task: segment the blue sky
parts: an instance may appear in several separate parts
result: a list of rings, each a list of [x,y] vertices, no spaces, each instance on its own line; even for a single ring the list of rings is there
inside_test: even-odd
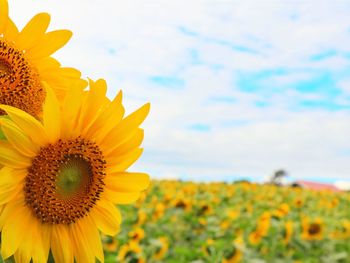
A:
[[[66,28],[73,30],[73,38],[67,46],[55,55],[64,65],[78,67],[86,77],[105,78],[109,84],[109,94],[112,98],[119,89],[123,90],[125,103],[128,113],[149,100],[152,105],[151,113],[144,126],[146,133],[144,144],[145,154],[132,169],[146,171],[156,178],[179,178],[195,180],[232,180],[238,178],[249,178],[260,181],[277,169],[284,167],[294,179],[310,179],[322,181],[350,180],[350,15],[350,1],[319,1],[317,5],[312,1],[215,1],[158,1],[82,0],[68,1],[40,0],[36,1],[10,0],[10,14],[21,26],[37,12],[46,11],[52,14],[51,29]]]

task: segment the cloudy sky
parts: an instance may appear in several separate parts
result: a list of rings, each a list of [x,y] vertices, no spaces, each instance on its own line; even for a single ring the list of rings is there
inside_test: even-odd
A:
[[[149,172],[154,178],[165,177],[199,180],[230,180],[241,178],[248,178],[259,181],[280,168],[287,170],[293,179],[310,179],[322,181],[350,180],[350,1],[277,1],[241,0],[178,1],[70,0],[9,0],[11,17],[22,27],[35,13],[46,11],[52,15],[51,29],[67,28],[72,30],[74,34],[69,44],[54,55],[66,66],[72,66],[81,70],[84,75],[94,79],[105,78],[109,85],[109,96],[112,97],[122,88],[127,112],[131,112],[146,102],[152,102],[151,114],[143,126],[146,132],[143,157],[131,169]]]

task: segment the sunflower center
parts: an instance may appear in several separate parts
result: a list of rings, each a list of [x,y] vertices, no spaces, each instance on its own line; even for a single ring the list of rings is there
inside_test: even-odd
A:
[[[321,229],[320,225],[316,223],[312,223],[309,228],[308,231],[310,235],[314,235],[319,233],[321,230]]]
[[[82,188],[87,187],[91,177],[93,176],[91,172],[91,167],[89,163],[84,160],[74,157],[70,157],[68,161],[61,166],[57,176],[56,186],[57,188],[57,193],[61,195],[62,198],[70,198],[78,191]]]
[[[1,39],[0,40],[0,104],[5,104],[19,108],[34,116],[38,116],[41,111],[45,96],[45,92],[41,84],[37,70],[30,65],[22,51],[17,49],[11,44]],[[4,111],[0,111],[0,115],[4,115]]]
[[[94,206],[104,188],[105,166],[105,161],[101,152],[96,144],[80,137],[73,140],[60,140],[54,144],[41,148],[39,154],[32,160],[32,164],[28,169],[24,190],[26,203],[32,210],[35,216],[44,223],[55,224],[68,224],[73,223],[78,219],[84,217]]]

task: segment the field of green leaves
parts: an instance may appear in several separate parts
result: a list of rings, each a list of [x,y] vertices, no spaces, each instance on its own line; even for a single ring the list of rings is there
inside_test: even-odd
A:
[[[244,182],[231,184],[219,183],[204,184],[174,181],[154,181],[151,187],[134,206],[122,206],[123,222],[120,233],[115,237],[103,236],[106,262],[168,262],[172,263],[185,262],[250,262],[262,263],[279,262],[323,262],[327,263],[338,262],[350,263],[350,193],[342,192],[311,191],[297,188],[252,184]]]

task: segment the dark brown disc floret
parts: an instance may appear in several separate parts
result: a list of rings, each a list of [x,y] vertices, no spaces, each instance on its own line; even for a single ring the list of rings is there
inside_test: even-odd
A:
[[[45,92],[40,80],[37,70],[33,67],[31,65],[26,58],[24,52],[15,48],[12,44],[0,39],[0,104],[10,105],[23,110],[36,117],[40,114],[45,97]],[[2,111],[0,111],[0,115],[6,114]]]
[[[32,160],[32,164],[28,169],[28,173],[25,182],[24,190],[26,203],[32,210],[34,214],[42,223],[55,224],[69,224],[73,223],[78,219],[84,217],[96,203],[104,189],[104,182],[106,163],[102,154],[99,148],[94,142],[79,137],[73,140],[59,140],[55,143],[41,148],[39,154]]]
[[[308,229],[308,233],[311,235],[315,235],[321,232],[321,228],[320,224],[316,223],[312,223],[312,225],[311,223]]]

